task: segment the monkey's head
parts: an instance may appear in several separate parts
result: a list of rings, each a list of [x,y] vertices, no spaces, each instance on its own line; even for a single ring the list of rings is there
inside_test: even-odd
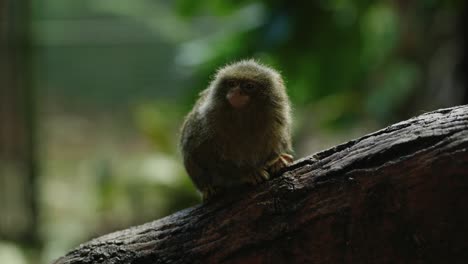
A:
[[[288,101],[283,81],[280,74],[274,70],[253,60],[243,60],[223,67],[219,70],[210,86],[212,98],[216,104],[234,111],[239,111],[247,109],[254,109],[259,107],[288,107]]]

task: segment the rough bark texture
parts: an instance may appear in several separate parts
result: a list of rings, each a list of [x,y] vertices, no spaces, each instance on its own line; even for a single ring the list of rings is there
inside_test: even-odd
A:
[[[187,209],[153,222],[103,236],[86,243],[59,259],[54,263],[298,263],[466,263],[468,259],[468,138],[468,106],[459,106],[422,115],[297,161],[279,177],[249,190],[206,204]]]

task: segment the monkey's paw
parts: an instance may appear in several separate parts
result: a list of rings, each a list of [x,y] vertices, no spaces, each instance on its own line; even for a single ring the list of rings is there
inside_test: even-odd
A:
[[[202,191],[202,197],[203,201],[206,201],[210,199],[215,196],[218,192],[218,188],[217,188],[213,186],[207,186],[209,187],[205,187]]]
[[[277,157],[266,163],[266,170],[272,175],[274,175],[281,171],[280,170],[284,168],[293,162],[293,156],[284,152]]]
[[[269,173],[263,168],[261,168],[247,175],[243,178],[243,182],[244,182],[251,185],[256,185],[268,180],[270,177]]]

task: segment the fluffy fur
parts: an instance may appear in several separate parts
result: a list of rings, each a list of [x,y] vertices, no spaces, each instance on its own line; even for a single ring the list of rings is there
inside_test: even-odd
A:
[[[291,141],[290,132],[291,122],[289,101],[281,75],[273,69],[251,60],[244,60],[226,66],[219,69],[209,87],[202,92],[192,111],[188,114],[182,127],[180,144],[186,170],[198,189],[202,191],[205,199],[225,188],[247,183],[252,184],[268,179],[269,175],[276,171],[280,161],[279,168],[285,166],[290,160],[280,158],[290,156],[285,153],[291,152]],[[254,89],[248,93],[250,100],[248,104],[241,109],[236,109],[231,106],[226,98],[227,93],[232,89],[227,83],[234,82],[241,85],[254,83]]]

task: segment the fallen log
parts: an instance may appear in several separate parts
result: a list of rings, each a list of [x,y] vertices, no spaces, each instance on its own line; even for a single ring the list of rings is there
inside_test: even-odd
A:
[[[243,190],[214,201],[181,211],[159,220],[99,237],[81,245],[56,261],[55,264],[70,263],[131,263],[135,264],[152,263],[459,263],[468,261],[468,148],[468,106],[459,106],[427,113],[299,160],[286,169],[282,176],[248,190]]]

